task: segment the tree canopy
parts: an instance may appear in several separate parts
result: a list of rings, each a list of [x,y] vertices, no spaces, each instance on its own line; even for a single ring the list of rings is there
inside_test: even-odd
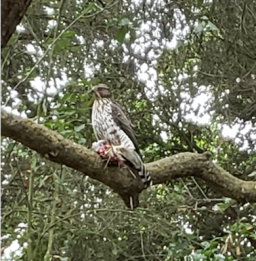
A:
[[[89,1],[69,0],[53,1],[3,0],[1,21],[2,73],[2,153],[1,158],[2,248],[3,260],[165,260],[255,260],[256,256],[256,88],[256,15],[256,1],[229,0],[197,1],[129,1]],[[108,166],[90,147],[96,139],[91,128],[91,108],[93,100],[88,91],[97,83],[105,83],[111,88],[115,98],[125,109],[133,124],[144,161],[153,179],[153,187],[144,191],[142,181],[131,176],[127,170]],[[136,199],[136,208],[133,212],[127,208],[130,194]],[[15,244],[20,248],[11,253]]]

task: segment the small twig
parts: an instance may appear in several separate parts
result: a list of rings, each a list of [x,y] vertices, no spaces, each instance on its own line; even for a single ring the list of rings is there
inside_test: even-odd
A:
[[[142,255],[145,261],[147,260],[145,255],[144,248],[143,239],[143,235],[142,237],[143,232],[140,233],[141,243],[141,247]]]
[[[209,200],[209,199],[203,191],[197,182],[194,177],[191,177],[194,182],[202,194],[205,198],[205,199]]]
[[[51,226],[55,223],[56,217],[56,207],[58,199],[59,193],[59,185],[56,179],[56,176],[54,176],[58,174],[55,173],[55,175],[52,175],[53,177],[55,189],[54,192],[54,199],[52,203],[53,204],[52,207],[50,223],[50,227]],[[51,259],[51,254],[53,241],[54,235],[54,227],[52,227],[49,232],[49,236],[47,249],[46,253],[44,257],[44,261],[47,261]],[[60,177],[62,173],[62,165],[61,167],[61,170]]]
[[[33,243],[32,236],[32,220],[33,202],[33,194],[34,172],[35,170],[34,165],[31,169],[31,171],[29,179],[28,205],[27,225],[27,239],[28,244],[27,251],[27,255],[28,261],[32,261],[33,259],[33,252],[32,241]],[[35,160],[35,155],[32,159],[32,161]]]

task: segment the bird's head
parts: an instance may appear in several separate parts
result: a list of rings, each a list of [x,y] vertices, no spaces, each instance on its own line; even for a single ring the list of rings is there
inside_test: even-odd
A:
[[[95,85],[92,89],[93,93],[94,92],[96,99],[109,98],[111,98],[112,97],[111,92],[108,86],[104,84],[97,84],[99,85]]]

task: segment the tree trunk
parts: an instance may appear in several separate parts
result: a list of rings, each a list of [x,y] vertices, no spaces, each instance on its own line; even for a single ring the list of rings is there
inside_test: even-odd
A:
[[[20,23],[28,8],[32,1],[33,0],[2,0],[1,3],[1,48],[4,48],[15,30],[17,25]]]

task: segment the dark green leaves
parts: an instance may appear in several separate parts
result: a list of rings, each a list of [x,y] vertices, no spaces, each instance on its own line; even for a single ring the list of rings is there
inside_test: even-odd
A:
[[[125,41],[126,37],[129,34],[130,41],[134,41],[135,37],[135,30],[132,26],[132,24],[128,18],[122,18],[119,23],[120,28],[116,36],[116,40],[120,43],[123,44]]]

